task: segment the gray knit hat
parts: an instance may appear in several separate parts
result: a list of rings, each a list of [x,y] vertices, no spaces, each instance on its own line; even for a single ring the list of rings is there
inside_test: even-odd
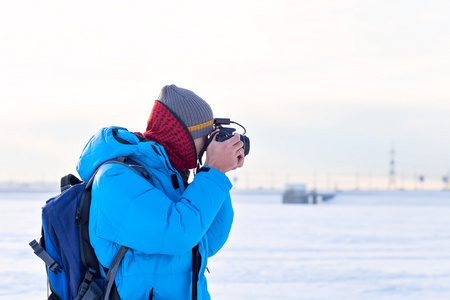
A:
[[[191,91],[186,89],[180,88],[174,85],[168,85],[163,87],[158,100],[171,110],[171,112],[175,114],[178,119],[183,122],[188,129],[193,139],[205,136],[211,133],[213,129],[213,125],[214,121],[213,117],[213,113],[208,103]]]

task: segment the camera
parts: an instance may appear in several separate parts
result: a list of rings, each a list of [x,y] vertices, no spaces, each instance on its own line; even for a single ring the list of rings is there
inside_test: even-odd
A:
[[[237,125],[243,128],[244,129],[244,133],[240,135],[240,140],[243,142],[244,156],[248,156],[250,149],[250,142],[249,138],[245,135],[246,131],[244,127],[238,123],[235,122],[225,118],[218,118],[214,119],[214,130],[219,129],[219,133],[215,134],[216,141],[222,142],[227,140],[233,137],[233,133],[237,130],[235,128],[227,127],[223,127],[223,125],[229,125],[232,123]]]
[[[233,137],[233,133],[237,129],[228,127],[223,127],[223,125],[229,125],[232,123],[237,125],[244,129],[244,133],[240,135],[240,139],[243,143],[244,156],[248,156],[250,149],[250,142],[249,137],[245,136],[246,130],[243,126],[238,123],[226,118],[215,118],[213,125],[213,131],[219,129],[219,131],[212,133],[208,140],[200,151],[198,157],[199,163],[198,161],[197,173],[199,168],[202,163],[202,158],[207,148],[213,139],[216,139],[216,141],[222,142],[227,140]]]

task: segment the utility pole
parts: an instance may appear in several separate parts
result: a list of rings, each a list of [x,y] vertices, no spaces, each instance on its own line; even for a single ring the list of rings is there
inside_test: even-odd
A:
[[[449,190],[450,173],[450,169],[445,176],[443,178],[444,186],[444,190]]]
[[[392,146],[391,150],[390,169],[389,174],[389,178],[388,189],[394,189],[396,188],[395,177],[395,153],[394,146]]]
[[[271,176],[271,189],[274,190],[275,188],[275,177],[276,179],[275,171],[272,171]]]

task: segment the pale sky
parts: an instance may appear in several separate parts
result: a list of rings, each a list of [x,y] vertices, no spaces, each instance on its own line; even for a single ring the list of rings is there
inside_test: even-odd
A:
[[[251,140],[251,151],[244,168],[229,175],[231,179],[237,178],[236,187],[283,187],[286,182],[308,183],[308,187],[387,188],[391,146],[395,148],[397,183],[399,187],[414,188],[414,176],[425,175],[424,188],[443,188],[441,178],[450,171],[450,1],[419,1],[242,1],[18,1],[6,2],[0,11],[0,91],[1,181],[54,181],[69,172],[75,173],[75,165],[84,146],[92,135],[102,127],[115,125],[125,127],[132,131],[143,131],[153,103],[164,85],[173,84],[193,90],[210,104],[216,117],[228,117],[244,125]]]

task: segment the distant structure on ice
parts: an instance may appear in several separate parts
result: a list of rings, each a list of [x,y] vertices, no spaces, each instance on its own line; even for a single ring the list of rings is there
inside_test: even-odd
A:
[[[302,184],[287,184],[284,193],[283,191],[283,195],[282,202],[288,204],[288,203],[311,204],[316,204],[321,202],[326,201],[334,197],[334,193],[321,193],[314,190],[309,192],[306,189],[306,185]]]
[[[302,184],[288,184],[283,194],[283,203],[300,203],[307,204],[308,202],[308,194],[306,191],[306,185]]]

